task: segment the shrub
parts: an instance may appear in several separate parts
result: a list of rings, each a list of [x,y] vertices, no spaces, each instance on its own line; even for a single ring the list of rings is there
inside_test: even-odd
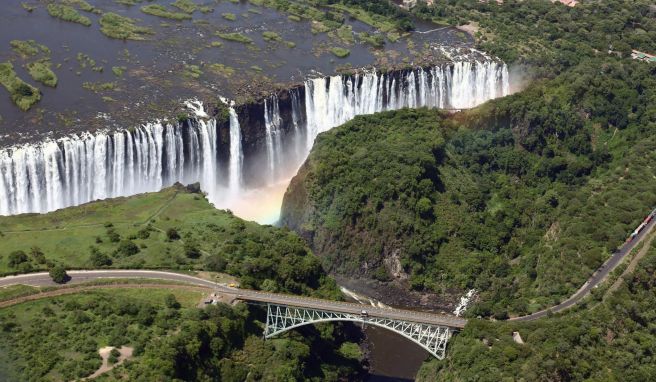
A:
[[[92,24],[90,19],[85,16],[80,15],[77,10],[69,6],[65,5],[53,4],[49,4],[47,7],[48,13],[52,16],[58,18],[62,20],[71,22],[78,23],[85,26],[89,26]]]
[[[30,250],[30,254],[35,261],[39,264],[45,264],[46,262],[45,256],[44,254],[39,247],[35,246],[33,246]]]
[[[177,300],[175,296],[172,294],[168,294],[165,298],[165,304],[168,308],[173,309],[180,309],[181,305],[180,304]]]
[[[100,251],[97,247],[91,245],[90,250],[90,260],[93,266],[98,267],[108,266],[112,265],[112,259],[108,256]]]
[[[24,251],[20,250],[16,251],[14,251],[9,254],[8,259],[8,265],[11,267],[15,268],[19,265],[28,261],[29,260],[27,256]]]
[[[68,281],[69,277],[65,269],[62,265],[58,265],[49,270],[49,274],[51,278],[55,283],[62,284]]]
[[[177,230],[173,228],[169,228],[166,232],[167,238],[169,241],[179,240],[180,238],[180,236]]]
[[[118,362],[120,356],[120,352],[115,348],[113,348],[110,352],[108,359],[108,363],[110,364],[114,364]]]
[[[118,251],[118,252],[124,255],[125,256],[132,256],[140,252],[139,248],[135,243],[130,240],[124,240],[119,244]]]
[[[350,50],[345,48],[338,47],[334,47],[329,50],[334,54],[334,55],[340,58],[344,58],[350,55]]]
[[[196,244],[194,243],[187,242],[184,246],[185,255],[189,258],[194,259],[200,258],[202,254]]]

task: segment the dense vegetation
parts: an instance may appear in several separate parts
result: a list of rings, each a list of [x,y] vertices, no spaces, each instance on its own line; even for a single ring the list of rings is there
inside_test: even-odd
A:
[[[552,81],[537,83],[521,93],[492,102],[470,112],[448,116],[430,110],[406,110],[358,118],[319,137],[309,158],[285,196],[282,221],[305,235],[330,269],[387,280],[397,277],[415,289],[441,292],[449,288],[480,290],[480,302],[469,314],[502,317],[512,314],[523,314],[557,302],[578,288],[656,204],[653,185],[656,138],[650,134],[656,122],[654,69],[638,62],[612,63],[590,62],[564,74]]]
[[[494,323],[480,320],[470,321],[467,327],[454,338],[450,344],[448,360],[442,362],[432,361],[423,367],[418,377],[419,381],[534,381],[614,381],[637,382],[656,380],[656,335],[654,318],[656,314],[656,280],[653,275],[656,271],[656,250],[652,248],[633,273],[627,276],[622,286],[614,293],[608,294],[601,304],[592,303],[577,311],[572,311],[560,316],[525,324],[511,323]],[[525,344],[515,343],[511,336],[517,330],[520,334]]]
[[[244,221],[227,212],[214,209],[201,194],[191,192],[180,185],[160,192],[107,200],[69,208],[42,215],[34,214],[0,217],[0,233],[3,243],[0,255],[0,270],[3,274],[48,269],[59,263],[69,268],[155,268],[225,272],[239,278],[242,286],[273,291],[285,291],[300,294],[315,294],[335,298],[337,292],[333,281],[325,276],[318,261],[299,237],[289,231]]]
[[[456,25],[475,23],[480,29],[476,34],[480,48],[509,62],[520,62],[528,65],[539,76],[551,76],[594,57],[628,57],[632,49],[656,53],[656,10],[650,0],[593,0],[581,1],[574,7],[568,7],[557,2],[537,0],[507,0],[500,4],[495,1],[463,0],[435,1],[433,7],[421,2],[412,12],[420,17]]]
[[[98,349],[104,346],[128,346],[134,348],[133,359],[99,379],[103,381],[163,381],[182,380],[206,381],[213,380],[228,381],[263,380],[279,381],[298,380],[318,381],[357,380],[361,372],[359,355],[342,351],[342,348],[352,348],[340,333],[348,333],[329,326],[304,329],[302,335],[296,333],[277,339],[264,341],[261,336],[263,315],[261,309],[241,304],[235,307],[224,305],[212,305],[202,309],[196,308],[202,293],[175,289],[114,289],[96,291],[25,303],[0,310],[0,364],[0,379],[15,381],[67,381],[91,375],[101,364]]]
[[[87,17],[80,14],[77,10],[72,7],[67,5],[55,4],[48,4],[47,9],[48,13],[52,16],[68,22],[78,23],[88,27],[92,24],[91,20]]]
[[[12,100],[21,110],[26,111],[28,110],[41,99],[41,93],[38,89],[31,85],[30,85],[17,76],[13,65],[9,62],[0,63],[0,84],[2,84],[10,94]]]
[[[101,27],[100,29],[102,33],[111,38],[126,40],[144,40],[146,36],[153,33],[151,29],[147,27],[137,26],[136,24],[136,20],[110,12],[107,12],[100,18],[99,22]]]

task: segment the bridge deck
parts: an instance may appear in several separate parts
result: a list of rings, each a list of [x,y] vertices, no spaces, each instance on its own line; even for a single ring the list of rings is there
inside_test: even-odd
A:
[[[364,309],[369,316],[408,321],[418,323],[446,326],[456,329],[463,329],[468,320],[459,317],[390,308],[382,308],[346,302],[331,301],[314,298],[291,295],[278,294],[248,290],[235,289],[234,292],[228,292],[234,294],[236,299],[240,300],[279,304],[305,308],[352,314],[360,315]]]

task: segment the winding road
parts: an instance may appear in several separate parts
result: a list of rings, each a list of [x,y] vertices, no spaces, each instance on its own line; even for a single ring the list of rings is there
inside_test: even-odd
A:
[[[147,270],[78,270],[68,272],[70,279],[67,284],[72,285],[104,279],[140,279],[163,280],[188,284],[211,289],[220,294],[225,295],[237,300],[288,305],[355,314],[361,314],[363,310],[362,304],[333,301],[300,296],[272,293],[232,287],[190,275],[165,271]],[[656,225],[656,219],[653,219],[633,240],[623,245],[584,283],[582,287],[566,300],[557,305],[529,315],[509,319],[513,321],[530,321],[542,318],[550,314],[562,311],[576,304],[606,279],[609,274],[619,265],[632,250],[648,236]],[[430,324],[448,326],[455,329],[462,329],[466,324],[468,320],[456,316],[427,313],[409,310],[375,307],[366,307],[366,314],[372,316]],[[38,287],[57,286],[51,279],[47,272],[0,277],[0,288],[20,284]],[[101,288],[104,286],[96,286],[93,288]],[[41,296],[48,297],[44,292]]]
[[[515,321],[530,321],[542,318],[550,314],[559,312],[571,307],[579,302],[591,292],[595,288],[601,284],[611,272],[617,268],[631,251],[650,234],[656,224],[656,219],[652,219],[652,221],[630,242],[624,244],[603,263],[582,286],[582,287],[566,300],[557,305],[534,313],[529,315],[512,318],[508,320]]]
[[[232,287],[193,276],[172,272],[144,270],[90,270],[88,271],[67,271],[70,278],[67,284],[77,284],[104,279],[147,279],[162,280],[185,283],[212,289],[216,293],[238,300],[254,302],[270,303],[353,314],[361,314],[363,310],[362,304],[327,300],[301,296],[272,293]],[[409,321],[419,323],[447,326],[456,329],[463,329],[468,320],[459,317],[399,309],[372,307],[366,307],[367,315],[377,317]],[[53,282],[47,272],[41,272],[0,278],[0,287],[20,284],[38,287],[59,285]],[[98,289],[103,286],[93,286]]]

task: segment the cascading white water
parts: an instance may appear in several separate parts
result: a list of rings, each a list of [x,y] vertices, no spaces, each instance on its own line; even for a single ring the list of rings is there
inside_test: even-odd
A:
[[[213,192],[219,176],[218,171],[216,139],[216,122],[210,119],[206,121],[200,120],[186,128],[179,124],[175,125],[156,123],[143,126],[133,130],[113,133],[84,134],[38,144],[29,144],[0,151],[0,215],[6,215],[30,212],[45,212],[68,206],[81,204],[93,200],[159,190],[178,181],[188,183],[199,181],[208,192]]]
[[[235,195],[240,192],[242,185],[242,172],[243,154],[241,140],[241,130],[237,114],[231,105],[229,109],[230,139],[230,159],[229,168],[230,174],[229,189],[231,195]]]
[[[187,106],[196,113],[197,119],[188,124],[151,123],[134,129],[110,133],[82,134],[52,141],[0,149],[0,215],[49,211],[98,199],[158,190],[177,181],[187,184],[198,181],[213,203],[224,208],[248,188],[244,174],[241,129],[234,109],[230,108],[230,158],[228,177],[219,175],[217,122],[208,116],[199,102],[186,102]],[[507,67],[501,62],[489,61],[465,61],[437,67],[386,74],[371,72],[348,76],[337,76],[307,80],[304,84],[304,97],[295,89],[291,90],[291,121],[282,121],[278,97],[271,97],[264,100],[264,119],[266,130],[266,162],[258,167],[267,169],[266,184],[273,185],[291,175],[305,159],[317,135],[359,115],[408,107],[470,108],[490,99],[509,94],[509,81]],[[282,140],[283,133],[296,135],[292,147]]]
[[[266,133],[266,140],[268,164],[269,174],[272,181],[276,179],[276,171],[279,160],[278,149],[280,146],[280,130],[281,121],[279,107],[279,101],[277,96],[273,96],[269,99],[264,99],[264,117]]]
[[[446,67],[434,67],[430,69],[418,69],[405,72],[400,76],[387,76],[374,71],[349,77],[336,76],[313,79],[306,81],[305,109],[307,116],[307,150],[309,151],[317,135],[322,132],[344,123],[358,115],[369,114],[386,110],[394,110],[406,107],[430,107],[456,109],[471,108],[491,99],[509,94],[509,82],[507,65],[494,61],[477,62],[461,61]]]

